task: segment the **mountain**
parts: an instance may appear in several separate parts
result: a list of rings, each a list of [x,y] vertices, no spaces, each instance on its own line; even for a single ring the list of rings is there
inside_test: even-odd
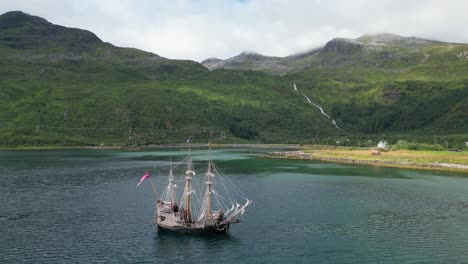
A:
[[[21,12],[10,12],[0,16],[0,29],[2,33],[0,39],[3,45],[14,49],[29,50],[33,49],[35,50],[43,48],[51,49],[62,49],[62,51],[75,52],[83,52],[94,48],[103,42],[98,37],[89,31],[78,29],[69,29],[65,27],[54,25],[42,18],[28,15]]]
[[[263,71],[273,73],[279,73],[287,71],[287,66],[286,62],[283,58],[275,57],[271,57],[265,56],[255,53],[248,52],[244,52],[234,57],[230,58],[226,60],[222,60],[214,58],[208,59],[201,62],[204,66],[211,70],[218,69],[245,70]]]
[[[381,132],[436,134],[444,132],[448,134],[461,133],[467,139],[468,119],[468,75],[468,45],[459,43],[447,43],[411,37],[405,37],[392,34],[363,35],[356,39],[335,38],[326,43],[323,47],[301,54],[297,54],[285,57],[268,57],[257,54],[251,57],[244,53],[224,61],[220,60],[215,64],[201,63],[211,70],[222,68],[228,69],[261,71],[281,76],[295,85],[303,95],[314,98],[314,102],[327,109],[336,122],[350,131],[362,133],[383,133]]]
[[[339,123],[351,130],[372,133],[383,131],[410,131],[427,134],[448,133],[461,133],[465,135],[468,127],[468,87],[467,83],[468,59],[462,54],[468,54],[468,44],[446,43],[410,37],[405,37],[389,34],[378,35],[366,35],[354,40],[346,39],[335,39],[328,42],[320,52],[298,63],[288,76],[302,86],[311,87],[312,93],[326,95],[332,114]]]
[[[43,19],[20,12],[9,12],[0,16],[0,107],[0,145],[71,145],[111,143],[140,144],[182,142],[190,135],[205,143],[209,137],[224,142],[255,140],[266,142],[298,142],[306,140],[312,135],[326,135],[334,130],[333,125],[293,94],[289,83],[280,77],[258,72],[230,71],[222,70],[211,72],[197,62],[166,59],[155,54],[134,49],[116,47],[101,40],[89,31],[55,25]]]
[[[467,44],[447,43],[411,37],[404,37],[392,34],[376,34],[374,35],[365,35],[355,39],[336,38],[329,41],[323,47],[300,54],[295,54],[285,57],[270,57],[252,53],[244,53],[226,60],[216,60],[216,63],[209,63],[214,59],[202,61],[202,64],[210,70],[219,69],[253,70],[282,75],[304,72],[324,72],[323,68],[337,70],[342,74],[341,68],[348,71],[351,66],[356,69],[361,68],[366,72],[370,70],[379,78],[393,79],[398,78],[402,80],[407,79],[412,79],[414,73],[426,79],[463,79],[468,68]],[[431,70],[431,75],[421,76],[421,71],[427,72]]]
[[[195,142],[206,142],[210,138],[216,142],[332,143],[338,141],[356,145],[364,139],[379,139],[384,134],[395,139],[410,137],[432,142],[435,136],[454,142],[464,141],[468,130],[468,80],[466,76],[468,60],[468,48],[466,44],[445,43],[390,35],[369,35],[356,39],[333,39],[321,48],[283,58],[268,57],[253,53],[244,53],[228,60],[209,59],[202,64],[192,61],[167,59],[156,54],[135,49],[118,47],[105,42],[89,31],[55,25],[41,18],[16,11],[0,15],[0,146],[47,145],[148,144],[155,143],[182,142],[191,135]]]

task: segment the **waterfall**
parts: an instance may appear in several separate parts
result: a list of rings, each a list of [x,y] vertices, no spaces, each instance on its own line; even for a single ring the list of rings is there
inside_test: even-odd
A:
[[[337,129],[341,129],[340,128],[337,124],[336,121],[331,118],[323,109],[323,108],[316,104],[311,101],[309,97],[301,93],[302,96],[307,99],[308,102],[316,107],[320,110],[321,114],[327,117]],[[295,90],[298,90],[297,87],[295,83],[293,83],[293,86]]]

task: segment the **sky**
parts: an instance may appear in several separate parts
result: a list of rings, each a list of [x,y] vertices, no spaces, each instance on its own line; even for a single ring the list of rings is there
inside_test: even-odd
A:
[[[123,47],[131,47],[149,51],[170,59],[188,59],[198,61],[213,57],[224,59],[234,56],[244,51],[253,52],[271,56],[284,56],[306,51],[325,45],[327,41],[337,37],[356,38],[365,34],[388,33],[425,38],[443,41],[468,43],[468,0],[275,0],[0,0],[0,14],[10,11],[17,10],[42,17],[55,24],[84,29],[91,31],[104,41]]]

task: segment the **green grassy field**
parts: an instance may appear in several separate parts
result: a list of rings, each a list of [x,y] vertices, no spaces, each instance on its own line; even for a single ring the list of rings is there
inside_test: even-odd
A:
[[[449,151],[427,151],[405,150],[398,150],[382,151],[375,155],[375,150],[371,149],[343,148],[345,147],[336,148],[329,146],[305,146],[301,148],[305,154],[310,155],[311,159],[356,164],[365,164],[389,167],[416,168],[423,169],[429,169],[453,171],[468,172],[468,151],[459,152]]]

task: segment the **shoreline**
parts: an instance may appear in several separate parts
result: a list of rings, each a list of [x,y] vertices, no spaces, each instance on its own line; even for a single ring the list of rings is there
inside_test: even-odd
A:
[[[420,162],[409,160],[391,160],[379,158],[369,159],[361,159],[354,155],[350,154],[349,157],[334,157],[331,155],[314,155],[314,149],[307,149],[301,148],[304,150],[277,152],[272,152],[265,158],[280,159],[303,160],[312,160],[335,163],[372,166],[380,167],[397,168],[412,169],[444,171],[468,173],[468,164],[451,163],[435,161],[431,162]],[[315,151],[320,151],[319,149],[315,149]],[[382,155],[385,155],[385,151]]]
[[[108,145],[98,146],[29,146],[9,147],[5,146],[0,148],[0,150],[46,150],[85,149],[108,150],[106,149],[115,150],[141,150],[154,149],[177,148],[188,148],[188,143],[170,143],[168,144],[161,144],[134,146],[115,145],[113,146]],[[211,147],[216,148],[242,148],[265,149],[299,149],[301,145],[297,144],[261,144],[239,143],[230,143],[228,144],[211,144]],[[192,143],[191,146],[193,148],[208,148],[208,143]]]
[[[268,153],[264,158],[280,159],[303,160],[313,160],[327,162],[346,164],[396,168],[413,169],[430,170],[468,173],[468,154],[464,154],[465,158],[463,163],[448,162],[440,158],[436,155],[431,156],[432,160],[418,161],[416,160],[422,157],[427,153],[423,151],[409,151],[412,157],[397,156],[392,158],[390,153],[397,153],[399,151],[393,151],[383,152],[378,156],[369,156],[372,149],[349,147],[342,147],[336,148],[332,146],[302,146],[298,144],[252,144],[246,143],[238,144],[233,143],[229,144],[210,144],[214,148],[243,148],[260,149],[283,150]],[[116,150],[141,151],[155,149],[188,148],[186,143],[176,143],[172,144],[147,145],[143,146],[125,146],[121,145],[107,146],[50,146],[4,147],[0,147],[0,151],[3,150],[64,150],[69,149]],[[208,143],[196,143],[191,145],[192,148],[208,148]],[[442,150],[436,153],[439,154],[444,152]],[[364,151],[367,155],[363,156]],[[448,154],[453,154],[447,151]]]

